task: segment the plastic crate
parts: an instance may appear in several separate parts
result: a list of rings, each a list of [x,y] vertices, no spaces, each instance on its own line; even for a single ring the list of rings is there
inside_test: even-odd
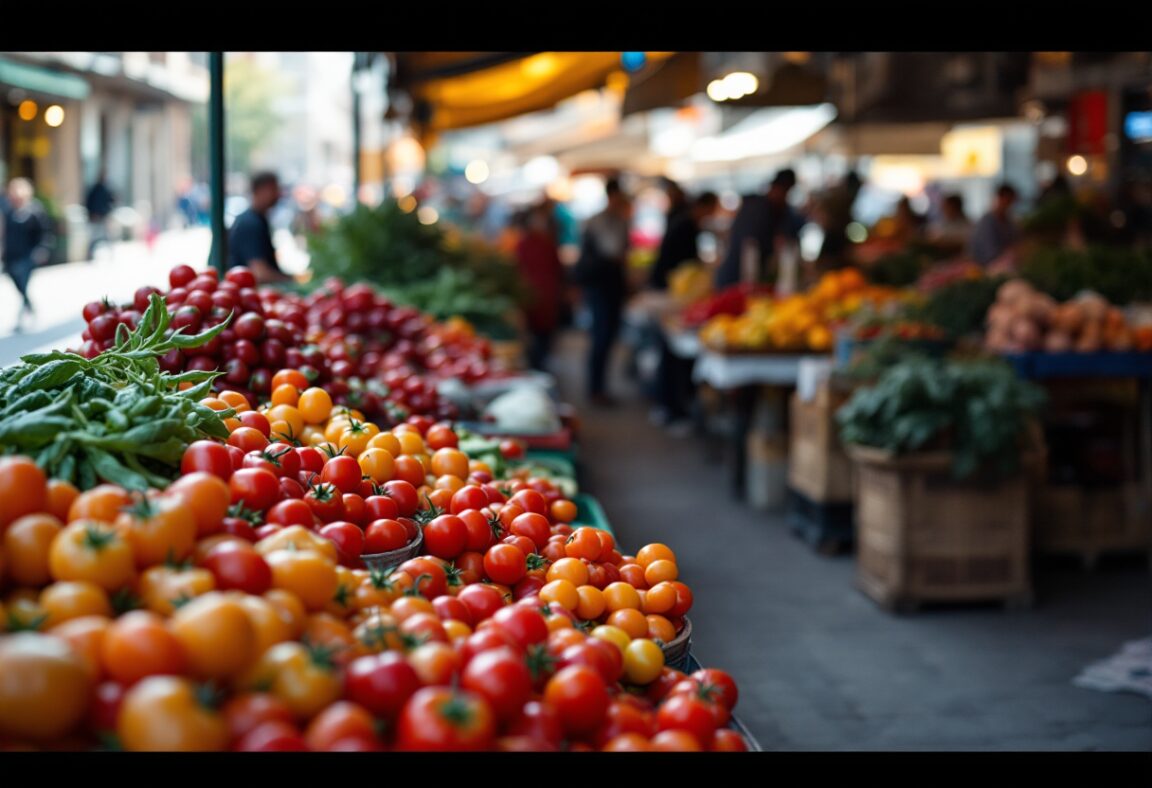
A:
[[[761,745],[751,733],[747,727],[736,715],[732,715],[728,727],[739,732],[746,742],[749,751],[754,752],[763,752]],[[688,651],[684,666],[684,672],[689,674],[703,668],[701,664],[692,652]]]
[[[578,493],[573,500],[577,506],[577,513],[576,520],[571,524],[575,527],[581,525],[594,527],[606,531],[615,537],[616,535],[607,518],[601,505],[597,499],[586,493]]]
[[[1152,378],[1152,353],[1144,352],[1054,353],[1036,352],[1034,353],[1006,354],[1002,355],[1017,371],[1022,377],[1036,378],[1082,377]]]

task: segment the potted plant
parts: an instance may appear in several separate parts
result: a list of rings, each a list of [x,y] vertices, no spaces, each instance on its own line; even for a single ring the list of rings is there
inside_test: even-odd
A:
[[[1018,378],[1006,363],[991,360],[951,361],[923,357],[904,360],[885,369],[872,386],[860,388],[837,413],[840,434],[856,470],[855,498],[860,587],[881,604],[898,610],[928,601],[1000,598],[1011,604],[1027,604],[1031,596],[1028,568],[1029,481],[1026,472],[1043,464],[1043,441],[1034,419],[1045,398],[1041,389]]]

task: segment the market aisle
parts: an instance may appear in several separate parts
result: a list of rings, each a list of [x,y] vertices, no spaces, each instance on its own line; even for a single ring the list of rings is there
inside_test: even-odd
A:
[[[585,489],[600,498],[622,544],[633,549],[650,541],[665,541],[676,550],[683,577],[695,591],[693,650],[703,664],[728,669],[739,682],[741,697],[737,711],[766,749],[894,750],[899,749],[1104,750],[1152,748],[1152,708],[1144,697],[1075,688],[1070,681],[1087,663],[1110,656],[1125,641],[1147,636],[1152,629],[1148,569],[1138,562],[1105,564],[1093,575],[1074,567],[1050,566],[1038,571],[1036,609],[1009,613],[997,607],[935,610],[904,618],[886,614],[853,588],[853,558],[822,558],[789,534],[782,516],[756,512],[730,498],[725,469],[708,459],[699,440],[671,438],[647,422],[647,407],[633,396],[614,411],[591,411],[580,397],[584,338],[573,333],[562,340],[554,366],[565,396],[581,409],[581,456]],[[625,395],[628,386],[618,381],[614,392]]]

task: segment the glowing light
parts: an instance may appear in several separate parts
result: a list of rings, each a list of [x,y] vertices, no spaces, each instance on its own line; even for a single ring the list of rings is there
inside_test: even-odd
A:
[[[483,160],[478,159],[469,162],[465,169],[465,177],[467,181],[473,184],[479,184],[483,183],[489,178],[490,172],[488,164]]]
[[[547,52],[534,55],[524,59],[521,63],[521,70],[524,75],[530,78],[537,78],[537,79],[549,77],[557,70],[558,66],[555,56]]]
[[[46,124],[51,127],[59,127],[63,123],[65,115],[64,109],[59,105],[52,105],[46,108],[44,115],[44,119]]]
[[[729,98],[728,87],[722,80],[717,79],[711,81],[707,87],[707,94],[710,99],[717,102],[725,101]]]
[[[558,178],[548,185],[545,190],[548,197],[558,202],[564,203],[570,201],[573,196],[573,188],[572,181],[567,177],[563,176]]]
[[[417,205],[417,199],[411,194],[406,194],[398,199],[397,203],[399,208],[405,213],[409,213],[416,209]]]
[[[26,99],[19,104],[18,110],[18,114],[21,119],[25,121],[30,121],[34,119],[38,111],[38,106],[34,100]]]
[[[736,210],[741,203],[741,199],[738,193],[734,191],[725,191],[721,193],[719,200],[721,207],[725,210],[730,212]]]
[[[628,75],[622,71],[613,71],[605,78],[605,87],[612,92],[623,93],[628,87],[630,81]]]
[[[322,189],[321,194],[321,199],[328,204],[337,207],[344,205],[347,200],[347,193],[345,189],[337,184],[329,184]]]
[[[417,210],[417,217],[421,224],[431,225],[437,222],[439,218],[438,210],[430,206],[423,206]]]
[[[1078,155],[1072,155],[1067,161],[1066,165],[1068,170],[1072,175],[1077,176],[1084,175],[1088,169],[1088,163],[1084,156]]]
[[[748,72],[732,72],[722,79],[724,83],[727,87],[727,91],[730,97],[737,98],[755,93],[759,86],[758,80],[756,76]]]
[[[394,196],[399,199],[409,195],[414,191],[415,185],[415,181],[412,177],[400,176],[393,180],[391,188]]]
[[[868,235],[867,230],[864,225],[858,222],[852,222],[846,226],[845,232],[846,236],[850,241],[856,243],[861,243],[867,239]]]

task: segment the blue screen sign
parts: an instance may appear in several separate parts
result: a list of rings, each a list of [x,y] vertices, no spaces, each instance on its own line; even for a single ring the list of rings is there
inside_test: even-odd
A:
[[[1125,133],[1128,138],[1135,141],[1152,141],[1152,111],[1127,112],[1124,123]]]

